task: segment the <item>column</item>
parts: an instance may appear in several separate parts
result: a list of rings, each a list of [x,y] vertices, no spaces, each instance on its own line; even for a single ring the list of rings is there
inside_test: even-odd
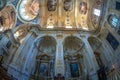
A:
[[[51,77],[52,78],[54,78],[54,60],[52,58],[50,66],[51,71],[50,69]]]
[[[85,49],[87,52],[86,54],[85,52],[86,59],[87,57],[87,61],[89,64],[88,63],[89,66],[89,72],[90,80],[98,80],[97,71],[98,64],[97,63],[95,59],[95,56],[93,51],[88,41],[87,42],[87,38],[84,38],[83,40],[85,44]]]
[[[21,54],[22,54],[23,50],[26,45],[26,44],[31,36],[32,34],[33,33],[29,33],[29,35],[28,33],[23,42],[18,49],[14,57],[13,62],[14,64],[18,59]]]
[[[65,69],[66,67],[65,72],[66,72],[65,75],[66,80],[70,77],[69,64],[69,60],[67,58],[65,61],[65,67],[66,65]]]
[[[57,74],[61,74],[63,77],[65,73],[64,69],[65,71],[64,66],[64,58],[63,54],[64,56],[63,49],[62,39],[57,39],[56,53],[56,54],[55,58],[56,56],[55,61],[55,76],[57,76]]]
[[[13,75],[13,77],[20,79],[24,79],[22,78],[27,79],[29,78],[29,74],[25,72],[24,68],[25,64],[28,54],[29,50],[30,50],[31,46],[34,41],[36,37],[36,33],[35,33],[31,31],[31,32],[28,33],[23,42],[18,49],[15,55],[13,60],[8,69],[8,73],[12,75]],[[22,76],[19,76],[20,75]]]

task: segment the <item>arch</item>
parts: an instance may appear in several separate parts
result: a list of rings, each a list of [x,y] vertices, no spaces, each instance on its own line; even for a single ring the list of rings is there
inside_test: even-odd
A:
[[[40,29],[40,25],[38,24],[26,23],[28,24],[24,24],[17,26],[13,29],[13,33],[14,33],[22,29],[26,29],[30,30],[35,27],[38,27],[36,28]]]
[[[18,26],[13,29],[13,33],[15,38],[19,38],[19,40],[21,40],[26,37],[26,36],[31,30],[32,29],[34,28],[35,29],[37,30],[35,32],[34,30],[32,31],[36,33],[38,29],[38,32],[39,30],[40,25],[34,24],[24,24],[19,26]],[[37,28],[37,29],[36,29],[36,28]]]
[[[53,52],[54,53],[56,49],[56,43],[57,45],[56,40],[54,37],[47,35],[48,36],[43,36],[39,38],[35,44],[38,50],[44,53],[52,53]],[[48,48],[49,50],[45,50]],[[51,48],[52,49],[50,49],[50,48]]]
[[[88,41],[90,43],[90,47],[91,46],[94,53],[96,59],[98,63],[99,68],[103,67],[107,62],[107,58],[105,57],[107,57],[105,51],[103,50],[105,50],[102,44],[102,43],[98,38],[94,37],[90,37],[89,36]]]
[[[50,55],[46,54],[41,54],[43,55],[36,56],[36,59],[40,59],[40,60],[44,59],[45,56],[49,61],[51,59]]]
[[[72,54],[77,52],[81,49],[83,49],[81,48],[85,45],[84,44],[81,39],[80,39],[77,37],[73,36],[69,36],[65,38],[63,43],[64,51],[65,52],[70,54],[71,52]]]
[[[41,36],[36,39],[34,43],[34,49],[38,50],[37,54],[35,55],[36,57],[35,62],[35,67],[36,65],[35,69],[35,73],[33,74],[38,75],[34,77],[40,79],[41,79],[45,80],[43,79],[53,78],[54,74],[54,68],[55,58],[56,46],[57,42],[56,44],[56,39],[54,37],[47,35],[43,35],[45,36]],[[33,57],[35,58],[34,56]]]
[[[64,58],[65,62],[64,60],[65,65],[65,69],[66,71],[65,75],[67,79],[71,78],[71,79],[76,77],[80,77],[81,74],[82,76],[83,71],[82,66],[83,68],[81,61],[83,57],[83,56],[80,51],[81,51],[84,45],[84,42],[83,44],[82,40],[75,36],[69,36],[65,38],[63,44],[64,54]]]
[[[97,38],[92,36],[88,38],[88,43],[89,41],[91,48],[92,46],[93,51],[94,51],[102,45],[101,41]]]

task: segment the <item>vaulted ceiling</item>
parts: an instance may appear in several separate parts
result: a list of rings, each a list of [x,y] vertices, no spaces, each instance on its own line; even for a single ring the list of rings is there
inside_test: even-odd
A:
[[[104,6],[103,5],[104,2],[101,0],[18,0],[16,8],[14,5],[13,6],[15,7],[16,17],[13,18],[15,18],[23,23],[31,23],[38,24],[44,29],[66,29],[77,30],[92,31],[96,31],[94,30],[98,29],[99,25],[102,15],[102,10]],[[2,11],[3,13],[6,8],[6,7],[2,10],[0,11],[0,16],[6,14],[1,13]],[[36,22],[33,21],[37,18],[38,18],[38,21]],[[13,2],[15,2],[15,0],[10,0]],[[9,2],[9,4],[13,4],[12,3]],[[15,22],[14,20],[13,22]]]

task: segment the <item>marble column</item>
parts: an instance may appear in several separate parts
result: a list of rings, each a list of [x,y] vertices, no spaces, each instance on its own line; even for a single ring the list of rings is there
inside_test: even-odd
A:
[[[9,52],[7,62],[6,60],[7,67],[7,69],[9,65],[13,59],[13,57],[15,54],[15,53],[19,46],[19,42],[14,38],[14,33],[13,35],[12,30],[8,30],[6,34],[8,36],[10,43],[11,41],[11,46],[7,49],[8,51]],[[8,43],[8,42],[7,41],[7,43]]]
[[[36,37],[36,33],[35,33],[31,31],[31,32],[28,33],[23,42],[18,49],[15,55],[13,60],[8,69],[8,73],[12,75],[14,75],[12,76],[20,80],[24,79],[28,79],[29,77],[29,75],[25,73],[24,68],[24,64],[25,66],[26,59],[28,55],[28,51],[30,50],[31,46],[31,45]]]
[[[17,62],[15,61],[17,61],[19,57],[22,53],[23,50],[26,45],[26,44],[31,36],[32,34],[33,33],[29,33],[25,38],[23,42],[18,49],[15,55],[12,63],[13,63],[13,64]]]
[[[65,67],[66,65],[65,69],[66,67],[65,72],[65,76],[66,80],[70,77],[69,64],[69,60],[67,58],[65,61]]]
[[[83,38],[83,40],[85,44],[85,49],[87,53],[85,53],[86,58],[88,63],[89,69],[88,68],[90,79],[91,80],[98,80],[97,72],[98,66],[97,61],[96,61],[94,53],[88,41],[87,42],[87,38]]]
[[[57,76],[57,74],[61,74],[63,77],[65,73],[64,64],[64,58],[63,54],[64,56],[63,49],[63,43],[62,45],[63,40],[61,39],[57,39],[56,53],[56,54],[55,58],[56,56],[55,61],[55,76]]]

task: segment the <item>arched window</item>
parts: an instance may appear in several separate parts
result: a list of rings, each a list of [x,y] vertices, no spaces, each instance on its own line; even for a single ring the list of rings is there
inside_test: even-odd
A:
[[[116,30],[118,30],[119,26],[118,27],[119,23],[119,18],[115,15],[109,15],[108,20],[108,24],[109,22],[110,26]]]

